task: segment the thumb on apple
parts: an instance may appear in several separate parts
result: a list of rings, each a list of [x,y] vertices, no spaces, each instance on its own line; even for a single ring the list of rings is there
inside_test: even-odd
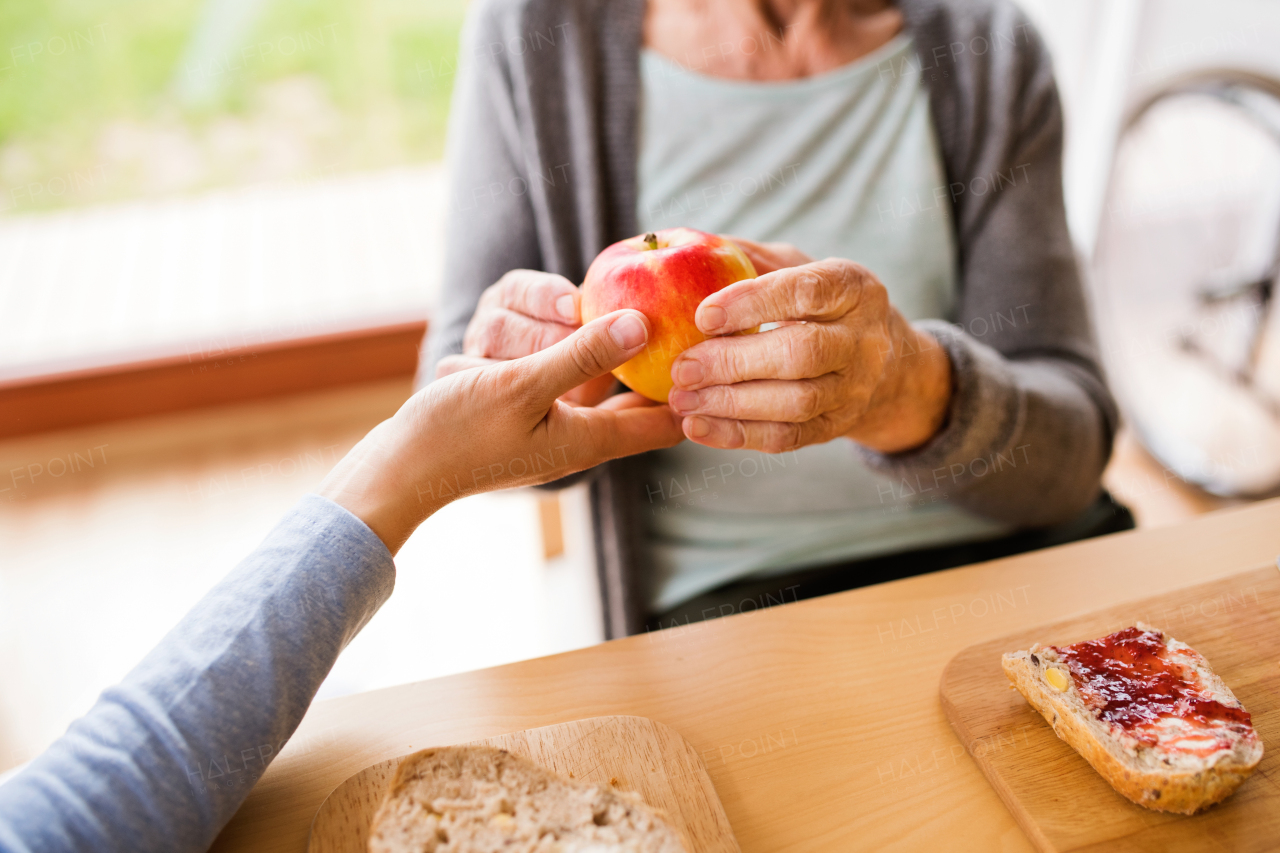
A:
[[[640,353],[649,338],[649,323],[641,311],[623,309],[601,317],[587,324],[562,341],[523,360],[531,363],[535,393],[548,400],[554,399],[591,380],[604,375]]]
[[[560,342],[534,354],[500,364],[494,369],[514,372],[518,378],[511,388],[525,413],[536,421],[535,429],[548,429],[557,441],[572,447],[573,463],[561,475],[591,467],[612,459],[672,446],[684,440],[680,417],[665,405],[656,405],[634,393],[617,395],[598,406],[573,406],[560,400],[569,391],[604,375],[642,352],[652,333],[644,314],[632,309],[622,309],[591,321]]]

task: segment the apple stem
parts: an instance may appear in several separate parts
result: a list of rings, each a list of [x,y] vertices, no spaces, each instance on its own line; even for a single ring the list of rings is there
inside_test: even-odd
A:
[[[644,240],[650,250],[654,250],[658,248],[658,242],[655,234],[651,232],[644,234],[643,240]]]

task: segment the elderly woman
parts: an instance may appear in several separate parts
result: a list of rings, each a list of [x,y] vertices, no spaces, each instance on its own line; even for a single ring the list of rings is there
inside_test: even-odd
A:
[[[576,286],[595,255],[608,243],[674,224],[733,235],[761,274],[706,298],[695,320],[710,337],[675,362],[669,404],[681,417],[686,444],[597,470],[592,484],[609,635],[704,618],[1131,526],[1127,512],[1098,498],[1117,416],[1099,367],[1064,214],[1061,180],[1062,121],[1049,58],[1031,26],[1008,0],[563,0],[491,0],[471,7],[450,140],[454,188],[444,295],[424,356],[423,379],[535,352],[568,336],[580,321]],[[611,392],[607,379],[577,388],[567,399],[593,404]],[[757,336],[729,336],[761,323],[779,324]]]

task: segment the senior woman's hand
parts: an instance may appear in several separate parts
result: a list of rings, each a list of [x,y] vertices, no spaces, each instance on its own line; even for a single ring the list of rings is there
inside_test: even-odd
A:
[[[408,400],[394,416],[373,429],[331,472],[317,491],[360,517],[394,553],[424,519],[451,501],[468,494],[548,482],[615,458],[671,446],[683,439],[678,415],[633,393],[615,395],[598,407],[574,406],[559,399],[567,392],[605,374],[638,353],[649,337],[649,324],[641,312],[625,309],[597,319],[534,355],[486,364],[438,379]]]
[[[706,446],[780,452],[845,436],[882,453],[902,452],[925,443],[944,424],[951,394],[951,370],[948,357],[931,334],[914,328],[890,303],[884,285],[866,268],[842,258],[809,263],[802,253],[779,244],[762,245],[736,240],[764,273],[757,278],[734,284],[704,299],[694,318],[702,333],[715,336],[687,350],[673,363],[669,405],[682,416],[685,436]],[[751,335],[729,336],[766,322],[782,322],[779,328]]]
[[[463,353],[442,358],[437,367],[437,378],[475,367],[534,354],[566,338],[581,326],[579,289],[564,276],[533,270],[518,269],[510,271],[484,291],[464,334]],[[606,374],[567,391],[563,398],[568,402],[594,406],[608,397],[616,384],[612,376]]]

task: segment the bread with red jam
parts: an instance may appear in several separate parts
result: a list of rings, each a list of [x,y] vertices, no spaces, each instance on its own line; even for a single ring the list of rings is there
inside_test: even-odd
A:
[[[1160,811],[1190,815],[1225,799],[1251,774],[1262,758],[1263,746],[1243,705],[1199,653],[1159,630],[1139,622],[1133,627],[1099,639],[1062,647],[1033,645],[1029,650],[1004,654],[1002,664],[1007,677],[1052,728],[1122,795],[1141,806]]]

